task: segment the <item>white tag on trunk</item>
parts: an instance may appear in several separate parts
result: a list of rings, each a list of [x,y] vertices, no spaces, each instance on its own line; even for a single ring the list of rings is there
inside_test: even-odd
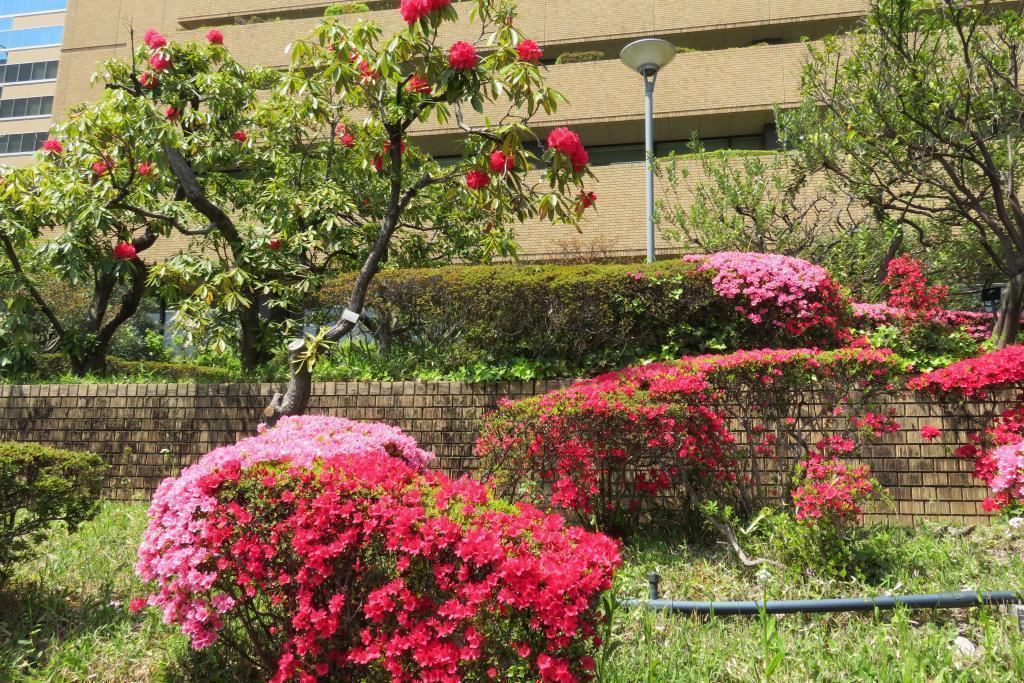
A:
[[[345,309],[342,316],[343,320],[354,324],[358,324],[361,315],[349,309]]]

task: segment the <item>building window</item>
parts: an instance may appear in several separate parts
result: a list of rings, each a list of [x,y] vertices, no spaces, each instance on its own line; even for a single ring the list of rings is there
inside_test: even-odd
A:
[[[31,154],[40,148],[49,135],[45,132],[39,132],[35,133],[19,133],[0,135],[0,156],[5,155],[12,155]]]
[[[0,119],[47,116],[52,113],[53,96],[43,96],[39,97],[17,98],[5,100],[0,100]]]
[[[0,84],[12,84],[56,79],[58,67],[58,60],[31,62],[16,64],[0,65]]]
[[[39,13],[66,10],[67,0],[0,0],[0,16]]]
[[[54,45],[61,44],[64,26],[50,26],[24,29],[5,30],[0,31],[0,47],[6,50]]]

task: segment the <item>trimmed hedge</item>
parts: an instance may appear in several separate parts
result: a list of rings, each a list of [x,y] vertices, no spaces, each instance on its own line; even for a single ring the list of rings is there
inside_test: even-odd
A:
[[[563,53],[556,58],[555,63],[561,65],[561,64],[582,63],[598,61],[605,59],[605,53],[602,51],[593,50],[591,51],[581,51],[567,52]]]
[[[205,384],[238,381],[239,373],[228,368],[214,367],[180,363],[138,360],[129,360],[108,356],[104,373],[113,377],[120,376],[152,377],[155,381]],[[45,380],[58,377],[71,371],[70,363],[66,355],[58,354],[39,354],[33,358],[32,364],[23,374],[12,377],[13,381],[33,380]]]
[[[549,375],[618,367],[633,361],[730,347],[738,317],[713,291],[710,274],[698,272],[694,265],[677,261],[644,265],[524,266],[457,266],[434,269],[383,271],[371,285],[366,319],[380,354],[407,354],[438,369],[451,370],[479,363],[499,364],[515,359],[531,359]],[[344,276],[329,284],[319,294],[324,309],[347,300],[353,276]]]
[[[55,449],[33,443],[0,442],[0,549],[0,589],[6,584],[15,563],[29,559],[54,523],[63,523],[71,530],[95,515],[106,465],[98,455]]]

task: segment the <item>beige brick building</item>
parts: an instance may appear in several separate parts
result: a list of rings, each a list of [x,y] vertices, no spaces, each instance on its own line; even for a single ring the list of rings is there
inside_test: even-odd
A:
[[[580,236],[562,227],[524,225],[519,233],[526,258],[554,258],[566,251],[591,248],[607,255],[640,255],[644,249],[643,156],[643,94],[641,77],[621,64],[617,54],[626,43],[639,37],[661,37],[684,49],[659,77],[655,98],[655,134],[658,154],[685,149],[692,136],[700,137],[708,148],[774,149],[773,106],[789,107],[798,101],[799,74],[807,51],[800,41],[843,31],[863,17],[868,0],[719,0],[710,4],[693,0],[637,0],[627,3],[604,0],[519,0],[521,33],[538,41],[544,50],[548,82],[569,98],[554,116],[534,120],[541,132],[566,124],[579,132],[591,154],[599,198],[597,213],[591,211]],[[67,0],[67,20],[54,111],[97,97],[100,91],[88,83],[99,60],[129,54],[131,30],[138,36],[151,26],[178,40],[199,40],[211,25],[221,28],[234,55],[246,65],[286,66],[286,45],[310,32],[331,2],[297,0]],[[344,21],[373,20],[390,32],[404,27],[395,0],[368,0],[369,12],[345,15]],[[453,129],[427,124],[412,131],[425,149],[439,156],[457,154]],[[553,64],[561,53],[598,50],[604,57],[587,63]],[[474,37],[468,23],[446,24],[441,42]]]
[[[0,164],[20,166],[31,162],[33,153],[42,144],[51,122],[67,0],[0,0]]]

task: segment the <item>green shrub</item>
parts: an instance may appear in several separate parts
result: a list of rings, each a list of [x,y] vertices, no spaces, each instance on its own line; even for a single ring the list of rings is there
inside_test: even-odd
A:
[[[569,376],[579,372],[619,367],[631,362],[727,347],[729,328],[736,316],[712,290],[710,276],[681,261],[642,265],[530,266],[503,265],[384,271],[376,277],[370,291],[366,321],[376,345],[364,351],[385,358],[418,358],[420,371],[429,368],[445,371],[478,368],[484,364],[528,371],[532,368],[547,376]],[[329,284],[319,293],[325,310],[345,300],[351,285],[351,275]],[[348,345],[350,360],[364,346]]]
[[[593,50],[591,51],[584,51],[566,52],[559,55],[556,59],[555,63],[560,64],[581,63],[599,61],[605,59],[605,53],[602,51]]]
[[[14,564],[30,556],[54,523],[62,523],[72,530],[95,515],[103,477],[106,468],[101,458],[94,454],[59,450],[32,443],[0,442],[0,559],[0,588],[6,584]]]
[[[130,360],[114,357],[107,357],[105,370],[102,375],[97,375],[96,380],[105,377],[117,378],[120,382],[125,378],[131,378],[133,382],[141,383],[154,381],[168,383],[180,382],[189,383],[212,383],[236,381],[242,377],[239,369],[228,364],[223,367],[211,367],[188,363],[165,362],[141,360]],[[32,360],[32,364],[22,373],[14,374],[4,377],[5,383],[31,383],[50,380],[64,381],[61,377],[70,373],[70,364],[66,356],[55,354],[38,354]],[[80,378],[67,381],[82,381]]]
[[[329,17],[348,14],[369,12],[369,8],[367,4],[356,2],[340,3],[329,6],[325,9],[324,16]]]

